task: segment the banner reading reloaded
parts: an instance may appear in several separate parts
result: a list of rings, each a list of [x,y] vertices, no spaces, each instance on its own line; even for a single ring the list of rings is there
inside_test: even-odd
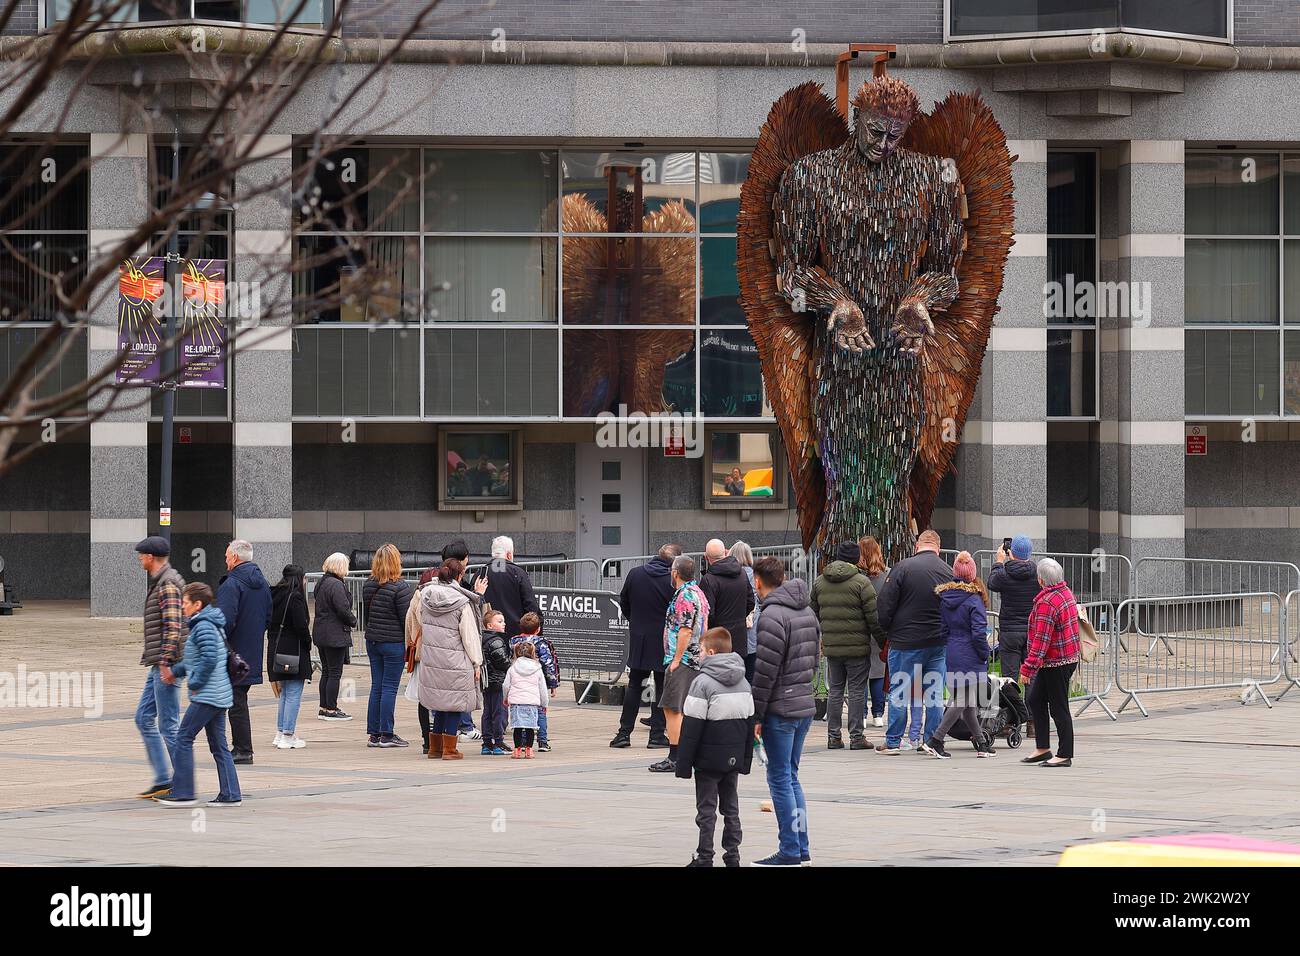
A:
[[[183,303],[178,317],[180,332],[179,370],[175,383],[180,387],[225,387],[225,261],[213,259],[182,259],[176,283],[180,291],[166,289],[164,258],[158,257],[124,260],[119,269],[118,349],[128,354],[117,369],[116,383],[128,385],[157,385],[162,377],[162,356],[166,333],[165,316],[173,301]]]

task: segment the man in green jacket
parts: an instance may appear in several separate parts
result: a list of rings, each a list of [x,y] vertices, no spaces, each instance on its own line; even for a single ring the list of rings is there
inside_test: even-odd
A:
[[[829,688],[827,714],[828,749],[842,749],[841,722],[844,698],[847,692],[850,750],[871,750],[871,745],[864,735],[864,699],[870,671],[870,654],[880,652],[887,638],[877,619],[875,590],[865,572],[857,566],[860,556],[859,545],[847,540],[837,546],[834,560],[827,564],[813,585],[811,605],[821,624],[822,652],[827,659]]]

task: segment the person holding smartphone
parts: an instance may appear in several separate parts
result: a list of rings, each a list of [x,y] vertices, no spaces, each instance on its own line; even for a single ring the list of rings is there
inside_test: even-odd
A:
[[[1030,560],[1033,550],[1032,539],[1022,534],[1004,540],[997,553],[986,583],[988,590],[1001,594],[999,613],[999,658],[1002,676],[1018,680],[1025,653],[1030,613],[1039,590],[1036,562]]]

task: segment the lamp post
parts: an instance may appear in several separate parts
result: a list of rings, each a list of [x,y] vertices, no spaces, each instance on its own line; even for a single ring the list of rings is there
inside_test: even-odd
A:
[[[164,265],[164,281],[170,299],[166,313],[165,340],[167,344],[161,366],[161,386],[163,393],[159,521],[162,537],[171,542],[171,526],[174,425],[179,350],[177,312],[185,306],[183,292],[176,288],[176,279],[181,259],[179,248],[179,223],[168,235]],[[206,191],[196,202],[186,207],[183,216],[196,212],[229,212],[232,207],[219,197]],[[179,125],[171,143],[171,180],[173,190],[178,186],[180,172],[180,152]]]

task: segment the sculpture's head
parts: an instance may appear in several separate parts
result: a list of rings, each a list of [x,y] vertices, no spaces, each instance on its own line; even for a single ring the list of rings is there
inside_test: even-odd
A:
[[[853,99],[855,133],[858,150],[863,157],[874,163],[880,163],[891,155],[904,135],[920,107],[918,99],[908,84],[892,77],[886,76],[865,81]]]

